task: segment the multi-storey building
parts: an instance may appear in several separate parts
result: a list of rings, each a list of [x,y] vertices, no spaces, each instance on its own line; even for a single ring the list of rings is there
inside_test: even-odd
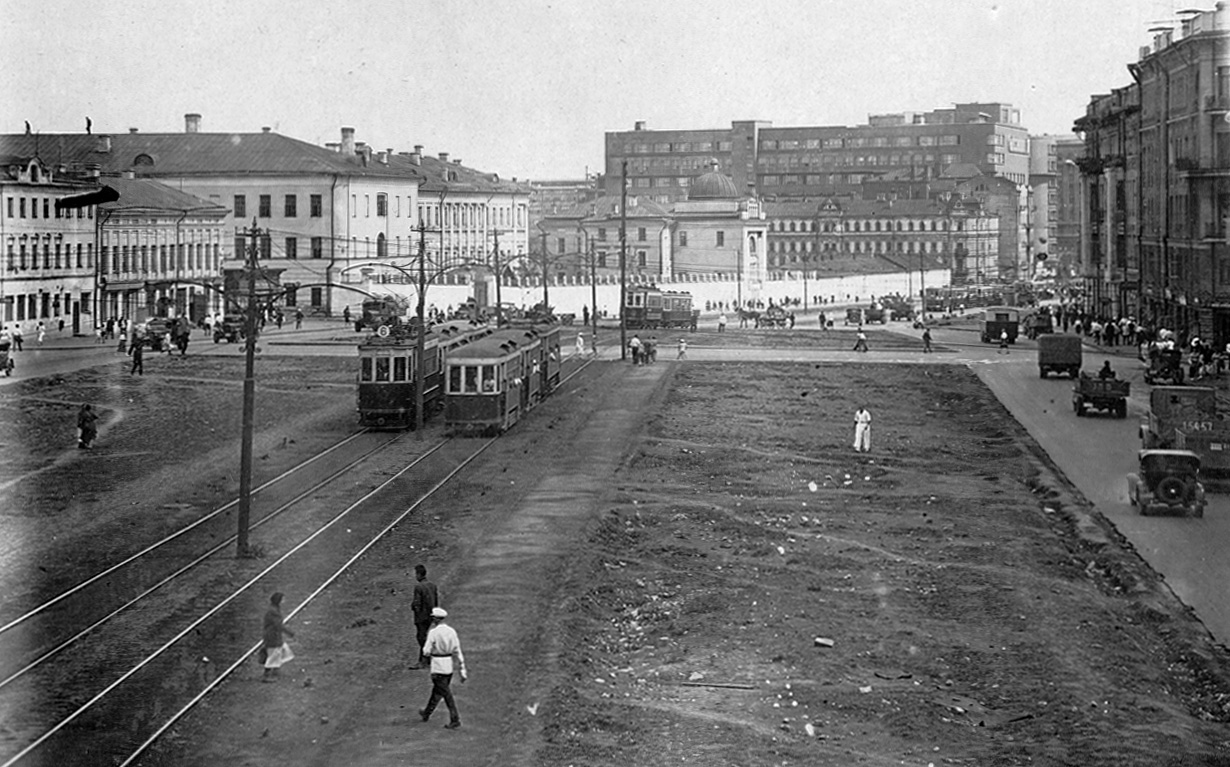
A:
[[[60,319],[75,333],[91,330],[95,307],[96,233],[98,214],[95,205],[62,209],[63,200],[97,188],[97,184],[70,177],[65,167],[43,160],[56,154],[34,147],[35,137],[19,146],[0,138],[0,241],[6,254],[0,264],[0,311],[6,328],[16,323],[28,328],[40,321],[57,329]]]
[[[1081,195],[1082,183],[1078,162],[1084,154],[1084,143],[1078,136],[1058,138],[1055,142],[1056,160],[1056,178],[1051,195],[1057,199],[1054,235],[1049,247],[1046,267],[1064,284],[1079,274],[1081,231],[1080,224],[1082,209]]]
[[[728,173],[741,193],[750,189],[760,197],[818,197],[857,191],[863,184],[894,173],[910,174],[920,179],[937,177],[949,166],[959,163],[973,164],[986,175],[1005,178],[1017,184],[1026,184],[1029,174],[1029,140],[1017,109],[1002,103],[969,103],[923,113],[872,115],[865,126],[774,127],[769,121],[735,121],[728,130],[649,130],[639,121],[633,131],[606,133],[606,193],[619,194],[622,164],[627,160],[630,191],[663,204],[686,198],[691,181],[709,169],[710,158],[717,158],[720,169]]]
[[[1058,168],[1057,137],[1042,135],[1030,138],[1030,170],[1026,192],[1026,204],[1022,214],[1024,233],[1021,279],[1032,279],[1040,275],[1041,258],[1049,260],[1049,246],[1054,242],[1057,232],[1059,197],[1057,188]]]
[[[626,272],[636,281],[652,281],[668,278],[670,273],[673,218],[670,211],[658,204],[633,194],[627,197],[627,215],[620,216],[621,197],[605,196],[579,204],[568,210],[545,216],[539,223],[539,232],[545,243],[550,273],[557,279],[585,282],[591,277],[610,278],[620,275],[620,223],[626,226]]]
[[[1230,340],[1230,254],[1227,250],[1227,219],[1230,215],[1230,88],[1230,11],[1220,1],[1212,11],[1185,11],[1179,29],[1161,31],[1129,67],[1134,83],[1093,98],[1075,127],[1083,135],[1085,154],[1078,162],[1083,173],[1082,254],[1091,310],[1105,314],[1136,314],[1150,326],[1164,325],[1185,334],[1214,338],[1219,345]]]
[[[136,179],[130,172],[121,177],[106,179],[106,185],[118,192],[118,199],[98,205],[100,246],[96,278],[99,301],[97,321],[118,318],[142,319],[147,316],[185,316],[196,323],[208,315],[235,312],[239,306],[226,306],[220,290],[224,248],[229,237],[227,208],[147,179]]]

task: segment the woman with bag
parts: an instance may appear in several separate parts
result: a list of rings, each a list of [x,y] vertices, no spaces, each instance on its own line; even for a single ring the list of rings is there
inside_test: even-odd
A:
[[[270,605],[264,616],[263,627],[263,644],[259,659],[264,667],[263,682],[271,682],[278,675],[280,667],[294,658],[293,653],[283,638],[283,634],[294,637],[294,632],[285,626],[281,611],[281,605],[284,595],[280,592],[275,592],[270,599]]]

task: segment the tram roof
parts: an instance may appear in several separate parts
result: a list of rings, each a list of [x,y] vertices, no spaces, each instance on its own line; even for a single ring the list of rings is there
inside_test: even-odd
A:
[[[451,351],[449,355],[449,364],[457,363],[470,364],[486,361],[499,361],[518,354],[542,342],[536,335],[526,339],[526,330],[509,330],[505,329],[494,333]]]

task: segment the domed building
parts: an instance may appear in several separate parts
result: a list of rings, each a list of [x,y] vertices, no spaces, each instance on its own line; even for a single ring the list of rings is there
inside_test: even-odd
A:
[[[690,184],[687,199],[676,202],[672,209],[674,224],[670,261],[663,271],[683,280],[719,275],[721,279],[735,279],[737,287],[735,301],[740,304],[758,299],[767,276],[766,246],[767,225],[762,204],[752,195],[740,191],[731,177],[720,171],[718,160],[710,160],[710,171],[694,179]]]

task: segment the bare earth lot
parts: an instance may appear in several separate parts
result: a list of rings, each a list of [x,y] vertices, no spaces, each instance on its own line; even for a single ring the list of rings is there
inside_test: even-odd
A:
[[[1134,554],[1124,550],[1037,455],[1031,441],[970,372],[949,366],[660,364],[649,368],[601,364],[500,440],[466,478],[294,620],[298,658],[278,685],[259,685],[255,667],[243,671],[175,729],[143,763],[163,765],[621,765],[1181,765],[1230,765],[1230,662]],[[167,466],[146,460],[116,478],[83,470],[93,456],[63,457],[80,497],[167,496],[166,471],[188,459],[194,470],[175,472],[175,497],[209,496],[231,482],[237,451],[220,422],[194,428],[217,437],[189,451],[176,448],[176,430],[146,425],[104,433],[105,451],[168,451]],[[453,733],[417,720],[430,684],[422,671],[408,671],[410,568],[426,561],[455,615],[473,678],[456,689],[465,727]],[[263,416],[262,453],[282,463],[309,450],[317,424],[341,432],[353,403],[344,369],[271,358],[260,369],[306,399]],[[109,372],[59,382],[54,397],[72,403],[90,396],[128,398],[154,409],[189,398],[203,409],[238,402],[234,384],[181,387],[167,369],[135,385]],[[853,411],[862,402],[874,413],[872,454],[851,451]],[[844,348],[847,337],[772,330],[785,345]],[[749,334],[693,333],[691,344],[746,345]],[[195,376],[218,380],[229,360],[188,360]],[[535,555],[513,568],[501,567],[511,539]],[[537,525],[549,498],[559,496],[566,513]],[[910,348],[915,340],[872,331],[868,340]],[[259,615],[244,630],[259,636]],[[37,508],[56,497],[44,488]]]

